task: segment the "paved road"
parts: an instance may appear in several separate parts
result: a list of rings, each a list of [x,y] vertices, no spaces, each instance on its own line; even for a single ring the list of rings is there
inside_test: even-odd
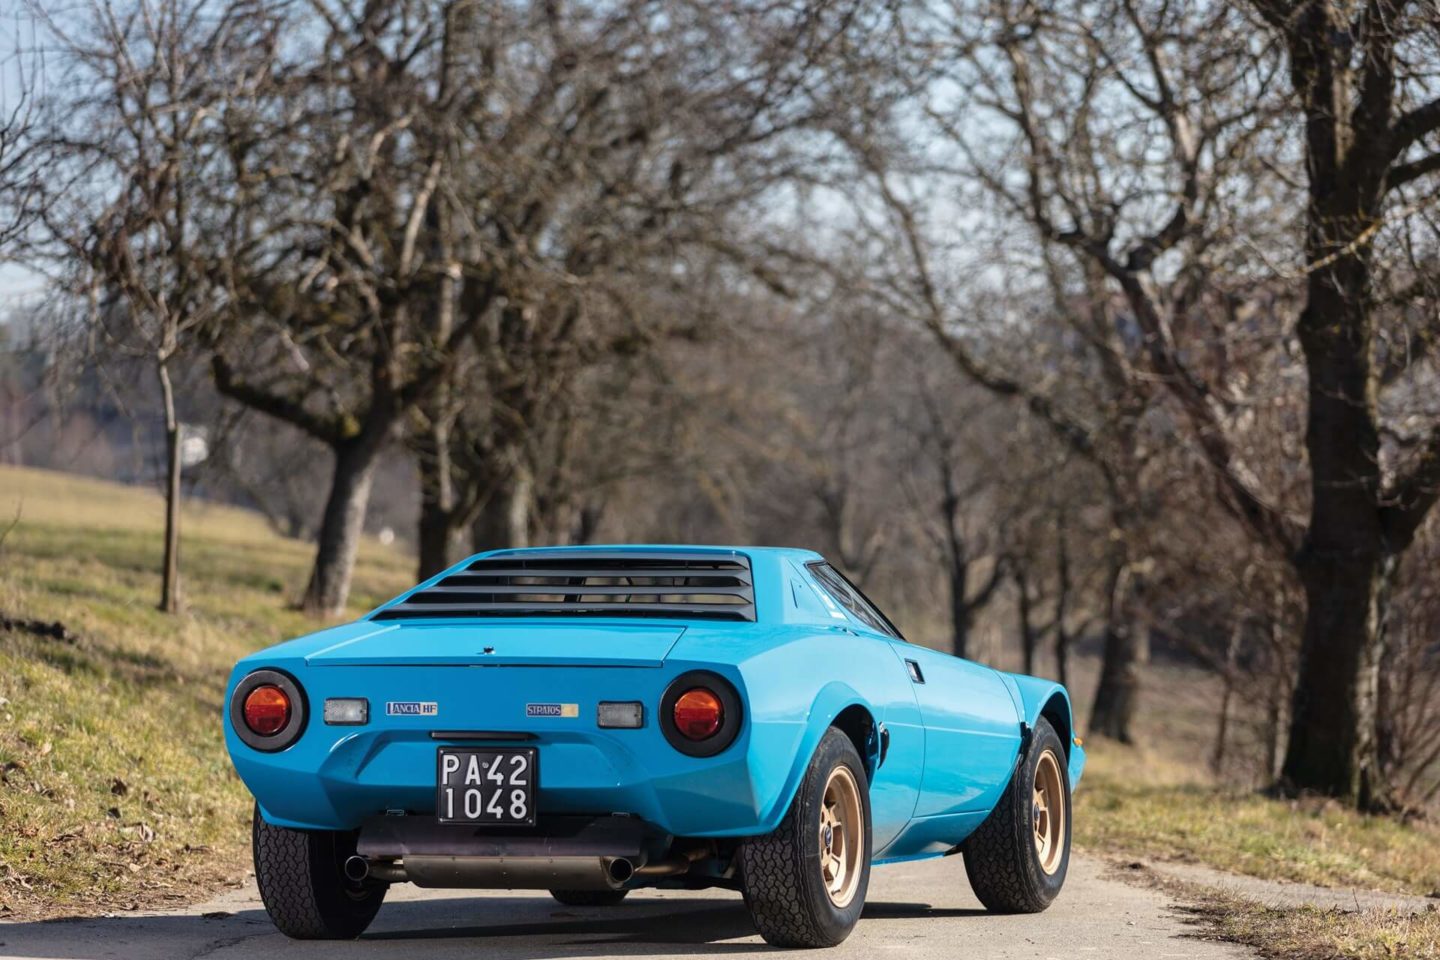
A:
[[[737,894],[722,891],[637,893],[618,908],[564,908],[542,894],[513,892],[477,897],[467,893],[420,891],[408,886],[396,887],[369,933],[358,943],[299,943],[286,940],[270,927],[252,887],[182,912],[26,923],[0,923],[0,957],[134,960],[332,958],[402,960],[587,958],[728,955],[772,950],[755,935]],[[838,949],[808,956],[963,960],[1090,960],[1239,960],[1251,955],[1240,947],[1193,939],[1193,930],[1171,914],[1165,895],[1108,878],[1102,862],[1076,857],[1064,892],[1050,910],[1036,917],[988,916],[971,895],[958,857],[880,868],[873,874],[866,910],[857,931]]]

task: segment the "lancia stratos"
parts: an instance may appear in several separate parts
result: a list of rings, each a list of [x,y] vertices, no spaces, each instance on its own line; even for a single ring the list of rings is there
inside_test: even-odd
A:
[[[260,651],[238,662],[228,685],[225,736],[234,767],[255,798],[252,851],[260,895],[276,927],[295,939],[354,939],[373,921],[392,883],[437,888],[544,890],[563,904],[601,909],[645,888],[738,890],[760,935],[772,945],[816,948],[845,940],[861,915],[872,867],[958,853],[976,897],[992,912],[1037,912],[1048,907],[1065,882],[1071,841],[1071,796],[1085,764],[1066,689],[1050,681],[1006,673],[913,644],[848,579],[814,552],[773,548],[613,546],[517,549],[479,553],[352,622]]]

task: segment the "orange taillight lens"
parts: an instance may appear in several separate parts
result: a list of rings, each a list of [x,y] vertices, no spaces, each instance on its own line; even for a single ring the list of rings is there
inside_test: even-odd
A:
[[[676,700],[673,712],[674,725],[685,738],[695,741],[707,740],[718,732],[724,720],[724,709],[721,701],[716,694],[706,688],[695,688],[685,692]]]
[[[243,715],[246,725],[256,734],[262,736],[272,736],[280,732],[288,724],[291,714],[291,705],[289,697],[277,685],[259,685],[246,696],[243,706]]]

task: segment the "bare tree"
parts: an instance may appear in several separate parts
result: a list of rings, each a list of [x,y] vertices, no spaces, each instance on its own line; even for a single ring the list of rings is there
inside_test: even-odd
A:
[[[546,7],[517,22],[499,21],[491,31],[525,37],[539,27],[531,57],[510,59],[501,51],[488,68],[504,79],[527,69],[552,78],[528,93],[535,81],[522,73],[500,86],[497,96],[527,95],[505,115],[516,117],[505,141],[476,146],[490,164],[516,166],[527,173],[510,191],[475,198],[508,220],[501,242],[521,246],[526,254],[505,289],[505,300],[473,337],[480,375],[451,390],[452,413],[438,409],[426,419],[430,428],[447,432],[453,450],[441,453],[437,437],[416,437],[425,505],[423,570],[439,570],[461,527],[469,525],[477,549],[520,544],[546,522],[530,514],[559,509],[553,494],[542,505],[541,478],[559,479],[551,454],[565,454],[572,385],[589,367],[657,348],[673,337],[690,335],[693,321],[667,314],[651,290],[669,290],[703,258],[718,256],[760,276],[770,267],[758,222],[768,193],[802,175],[804,151],[793,135],[816,122],[823,109],[802,95],[804,81],[844,29],[853,4],[819,2],[788,11],[747,5],[674,4],[661,15],[635,3],[591,10]],[[654,54],[633,42],[639,31],[656,31],[669,44]],[[442,480],[431,465],[458,473]]]
[[[41,177],[30,133],[36,121],[34,96],[29,91],[30,76],[23,62],[15,61],[9,66],[15,73],[16,93],[0,96],[0,263],[13,258],[17,249],[16,243],[37,214],[37,202],[42,194],[39,187]]]
[[[1287,56],[1296,114],[1305,121],[1304,306],[1296,326],[1308,373],[1307,447],[1311,471],[1311,507],[1303,539],[1296,543],[1295,566],[1308,600],[1291,729],[1282,775],[1292,788],[1317,791],[1382,810],[1393,801],[1379,754],[1377,701],[1389,594],[1396,567],[1440,495],[1440,410],[1398,431],[1399,444],[1385,443],[1390,426],[1384,415],[1383,313],[1376,305],[1377,242],[1387,225],[1440,186],[1440,97],[1433,68],[1440,57],[1439,9],[1432,1],[1378,0],[1360,7],[1345,3],[1260,0],[1254,6]],[[1412,377],[1389,377],[1391,392],[1414,382]],[[1400,362],[1413,375],[1422,364]]]
[[[344,609],[373,477],[381,455],[435,385],[446,382],[502,288],[494,263],[465,219],[447,180],[466,143],[458,105],[472,101],[449,51],[475,38],[467,3],[370,5],[356,17],[338,5],[316,4],[308,18],[286,20],[286,29],[323,36],[317,49],[300,48],[293,61],[276,62],[255,104],[226,115],[232,186],[225,199],[228,248],[219,269],[226,285],[230,324],[213,343],[212,364],[216,386],[226,396],[301,429],[332,449],[334,468],[318,535],[317,557],[301,606],[319,615]],[[440,224],[456,224],[456,233],[437,237]]]
[[[914,96],[892,110],[893,122],[852,131],[853,147],[877,187],[864,218],[884,213],[899,256],[899,271],[872,284],[884,303],[931,326],[967,376],[1001,395],[1016,396],[1081,458],[1099,467],[1114,505],[1113,614],[1093,725],[1127,740],[1145,639],[1126,613],[1145,609],[1145,541],[1165,498],[1145,475],[1154,452],[1189,448],[1208,473],[1209,489],[1194,491],[1220,504],[1249,542],[1247,562],[1283,566],[1282,595],[1311,579],[1310,634],[1337,637],[1333,609],[1344,593],[1313,588],[1316,544],[1338,537],[1323,553],[1355,555],[1356,530],[1385,531],[1384,550],[1401,551],[1433,500],[1434,405],[1424,399],[1432,368],[1435,238],[1423,189],[1438,166],[1424,148],[1434,129],[1432,4],[1376,8],[1344,28],[1312,30],[1311,48],[1348,63],[1325,95],[1355,96],[1343,110],[1330,100],[1315,108],[1346,123],[1364,111],[1363,86],[1392,117],[1394,129],[1346,127],[1332,141],[1344,150],[1384,154],[1396,174],[1362,173],[1358,159],[1337,160],[1341,188],[1354,189],[1367,177],[1392,195],[1348,234],[1312,244],[1303,270],[1284,268],[1308,219],[1364,208],[1357,193],[1323,199],[1296,189],[1299,148],[1288,121],[1298,102],[1282,89],[1294,42],[1268,43],[1252,12],[1229,5],[1118,3],[1093,8],[981,2],[911,8],[905,26],[923,53],[908,76]],[[1342,290],[1335,271],[1380,247],[1393,252],[1375,265],[1385,284],[1347,288],[1374,329],[1362,338],[1338,337],[1370,365],[1372,390],[1358,406],[1375,428],[1367,432],[1351,421],[1296,422],[1289,413],[1307,406],[1311,418],[1355,395],[1305,341],[1307,322],[1341,331],[1312,310],[1292,328],[1298,300],[1317,302],[1316,285]],[[1064,347],[1034,358],[1006,353],[1001,328],[1022,324],[1035,331],[1059,323]],[[1375,443],[1349,464],[1369,463],[1367,487],[1336,472],[1333,448],[1368,434]],[[1333,509],[1337,489],[1355,502],[1363,486],[1384,523],[1350,523]],[[897,148],[899,124],[922,124],[938,138],[910,155]],[[1329,688],[1318,704],[1374,686],[1373,656],[1365,655],[1360,686]],[[999,243],[952,240],[956,218]],[[1349,740],[1331,726],[1315,736],[1335,756]],[[1326,655],[1324,672],[1349,676],[1348,655]],[[1315,11],[1298,4],[1283,22],[1296,31]],[[1041,278],[1057,295],[1049,310],[1037,309]],[[1285,625],[1257,598],[1256,623]],[[971,274],[963,285],[954,280],[957,262]],[[1366,789],[1339,793],[1365,804]],[[1373,709],[1354,729],[1374,728]],[[1349,30],[1355,43],[1330,43]]]
[[[921,211],[934,205],[914,181],[891,167],[895,160],[864,142],[856,142],[857,155],[876,188],[885,220],[866,231],[899,237],[894,257],[873,259],[889,269],[868,279],[866,292],[887,309],[911,318],[937,338],[961,376],[999,397],[1017,400],[1065,449],[1072,460],[1096,471],[1106,495],[1116,535],[1108,537],[1104,665],[1091,716],[1091,732],[1129,743],[1141,685],[1140,668],[1146,657],[1146,635],[1132,623],[1136,609],[1129,596],[1139,583],[1137,560],[1132,554],[1150,514],[1142,478],[1149,446],[1141,420],[1152,403],[1153,385],[1125,331],[1129,320],[1094,269],[1066,272],[1047,247],[1028,267],[1039,272],[1040,287],[1019,295],[1008,293],[977,305],[974,291],[948,286],[939,264],[949,253],[928,231]],[[1009,351],[1013,334],[1005,329],[1017,313],[1038,328],[1023,351]],[[1057,322],[1060,333],[1052,339],[1043,331]]]
[[[914,438],[916,469],[907,469],[899,485],[924,516],[923,526],[946,572],[951,630],[951,652],[958,657],[973,657],[969,642],[976,618],[995,598],[1008,573],[1015,580],[1010,543],[1012,502],[997,490],[999,477],[1007,471],[996,468],[1014,452],[1008,443],[995,443],[996,419],[983,415],[988,411],[957,402],[953,379],[943,382],[952,388],[944,391],[933,372],[917,361],[914,373],[916,409],[900,410],[899,427]],[[1017,581],[1022,608],[1032,599],[1024,584]],[[934,491],[915,489],[930,480]],[[986,533],[978,537],[972,529],[982,526]]]
[[[55,66],[74,95],[48,109],[46,127],[34,133],[34,146],[60,180],[49,184],[41,234],[32,250],[70,272],[71,294],[90,302],[99,342],[105,350],[148,358],[159,388],[164,419],[166,515],[160,610],[178,611],[182,435],[173,376],[174,360],[215,313],[208,268],[198,247],[204,230],[203,181],[214,173],[215,141],[210,136],[214,112],[251,60],[242,51],[265,37],[247,31],[233,7],[204,0],[95,0],[73,21],[45,20],[55,56]]]

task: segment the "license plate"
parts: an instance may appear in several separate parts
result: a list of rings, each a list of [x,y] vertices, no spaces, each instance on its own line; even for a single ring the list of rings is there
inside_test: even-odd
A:
[[[537,779],[537,751],[533,748],[482,750],[440,748],[438,752],[437,817],[440,822],[488,825],[534,825],[536,821],[534,796]]]

